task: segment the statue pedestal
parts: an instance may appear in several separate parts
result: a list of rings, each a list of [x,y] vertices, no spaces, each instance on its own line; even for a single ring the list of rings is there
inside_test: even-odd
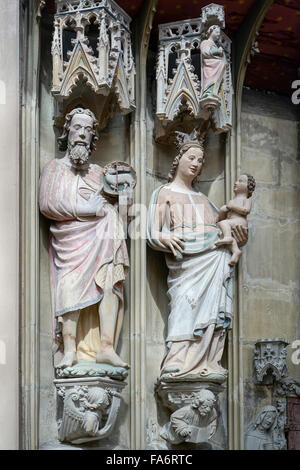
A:
[[[112,433],[117,419],[121,401],[121,394],[123,389],[127,384],[118,380],[114,380],[109,378],[91,377],[84,378],[66,378],[53,380],[57,390],[58,400],[58,437],[60,441],[78,445],[106,438]]]
[[[56,372],[58,378],[68,378],[89,377],[105,377],[120,381],[123,381],[128,375],[128,369],[121,367],[116,367],[109,364],[100,363],[92,362],[80,362],[80,363],[61,369],[57,367]]]
[[[201,98],[199,104],[200,104],[200,108],[211,112],[212,111],[213,111],[221,106],[221,101],[219,97],[214,95],[212,96]]]

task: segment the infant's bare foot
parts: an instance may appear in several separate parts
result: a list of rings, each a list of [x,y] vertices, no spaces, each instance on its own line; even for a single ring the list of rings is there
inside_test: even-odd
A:
[[[77,363],[77,356],[76,352],[66,352],[63,358],[56,367],[61,369],[63,368],[70,367],[75,364]]]
[[[117,354],[112,347],[108,347],[110,348],[100,349],[98,352],[96,357],[96,361],[97,363],[101,363],[110,364],[117,367],[129,368],[129,365],[123,361],[122,360]]]
[[[216,242],[215,243],[216,246],[231,244],[233,243],[233,238],[231,237],[225,237],[220,240]]]

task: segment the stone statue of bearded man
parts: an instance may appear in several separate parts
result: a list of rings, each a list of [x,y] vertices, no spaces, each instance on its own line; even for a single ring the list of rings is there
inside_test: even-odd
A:
[[[79,319],[89,315],[91,308],[97,309],[96,315],[98,340],[93,343],[98,345],[94,355],[90,353],[88,360],[120,367],[129,367],[117,354],[116,350],[123,318],[123,284],[129,264],[122,222],[116,208],[101,194],[103,171],[99,165],[89,163],[89,158],[97,140],[97,120],[89,109],[75,108],[67,115],[62,136],[58,139],[61,150],[67,150],[63,159],[54,159],[43,167],[40,182],[40,209],[43,215],[51,220],[50,259],[52,300],[54,315],[54,339],[56,350],[54,362],[56,367],[62,369],[78,363],[78,340],[76,336]],[[85,339],[95,333],[95,323],[84,335]],[[63,344],[58,343],[59,336],[63,340]]]

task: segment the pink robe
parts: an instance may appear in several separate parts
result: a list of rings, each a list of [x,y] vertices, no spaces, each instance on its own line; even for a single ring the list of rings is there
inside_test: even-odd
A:
[[[202,75],[201,80],[202,94],[212,85],[214,85],[213,90],[213,95],[217,95],[223,78],[225,69],[226,61],[225,57],[218,57],[213,55],[210,48],[217,48],[215,43],[212,39],[208,39],[201,42],[201,54],[202,58],[201,75]]]
[[[40,182],[40,209],[44,216],[52,220],[50,246],[51,288],[52,293],[53,309],[56,317],[60,316],[67,312],[78,310],[99,302],[103,296],[103,290],[108,266],[113,268],[113,290],[121,297],[122,285],[129,262],[122,224],[116,209],[110,203],[105,203],[106,215],[80,218],[76,215],[76,201],[88,200],[102,185],[102,170],[98,165],[90,164],[88,169],[84,171],[77,171],[55,158],[43,167]]]

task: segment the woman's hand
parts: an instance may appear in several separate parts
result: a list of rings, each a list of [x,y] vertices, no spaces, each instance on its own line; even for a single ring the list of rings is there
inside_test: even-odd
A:
[[[232,227],[232,234],[236,241],[239,247],[241,247],[245,245],[247,243],[248,239],[248,229],[240,225],[236,225],[238,226]]]
[[[166,234],[160,233],[159,237],[159,241],[161,241],[166,247],[170,249],[174,256],[178,256],[175,250],[179,251],[179,253],[183,254],[184,250],[184,243],[185,239],[183,237],[173,234]]]

